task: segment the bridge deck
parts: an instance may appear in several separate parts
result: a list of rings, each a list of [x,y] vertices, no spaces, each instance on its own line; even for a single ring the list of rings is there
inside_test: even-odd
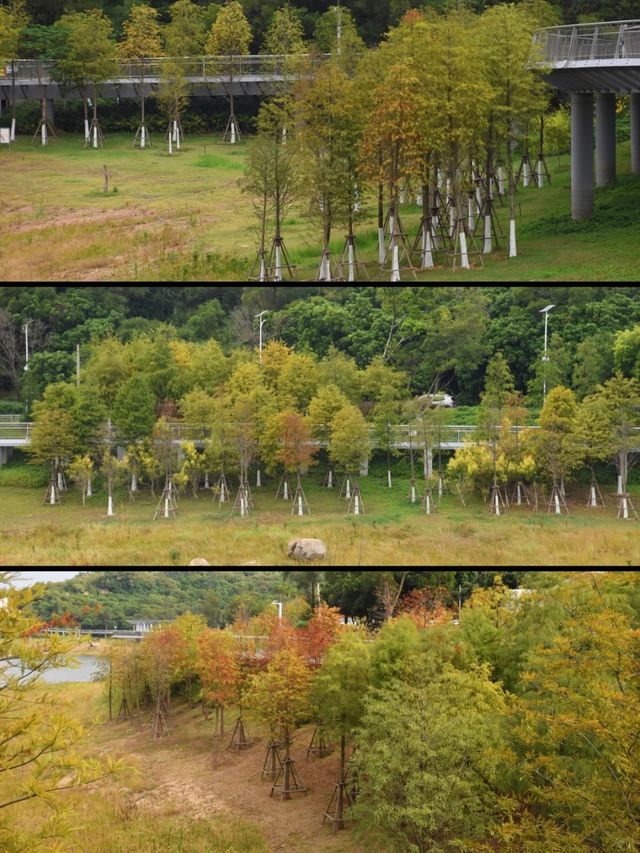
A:
[[[640,20],[605,22],[546,28],[534,32],[531,62],[547,72],[547,79],[555,88],[569,92],[630,93],[640,91]]]

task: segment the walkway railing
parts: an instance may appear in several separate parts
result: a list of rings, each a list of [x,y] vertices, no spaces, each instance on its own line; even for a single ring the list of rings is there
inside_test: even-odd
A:
[[[533,36],[532,62],[554,65],[575,62],[617,60],[640,60],[640,19],[635,20],[594,23],[547,28],[536,31]]]
[[[322,55],[314,54],[305,54],[297,56],[275,55],[224,56],[202,56],[171,58],[153,58],[137,60],[112,60],[112,71],[108,76],[108,81],[136,81],[162,78],[165,69],[168,63],[179,63],[185,76],[194,82],[205,82],[212,79],[228,79],[231,74],[235,78],[250,77],[269,80],[282,77],[286,73],[292,73],[296,61],[308,59],[322,61]],[[56,71],[56,61],[34,60],[15,60],[13,64],[7,63],[0,67],[0,79],[11,81],[14,73],[16,82],[35,81],[44,83],[61,78]]]
[[[17,440],[23,442],[30,442],[33,424],[25,422],[0,422],[0,442],[13,440]]]
[[[473,439],[479,427],[468,425],[446,425],[439,429],[432,429],[427,433],[426,442],[430,446],[444,448],[463,445],[467,441]],[[391,431],[392,445],[402,449],[422,449],[425,445],[425,436],[423,431],[416,426],[404,425],[393,426]],[[194,425],[181,423],[171,423],[170,427],[173,441],[178,442],[192,441],[197,442],[205,441],[211,434],[209,429]],[[15,441],[30,443],[33,423],[0,423],[0,444]],[[538,426],[511,427],[512,434],[522,434],[527,430],[539,430]],[[375,429],[371,427],[371,436],[375,446],[382,446]],[[638,448],[640,451],[640,428],[635,428],[638,438]]]

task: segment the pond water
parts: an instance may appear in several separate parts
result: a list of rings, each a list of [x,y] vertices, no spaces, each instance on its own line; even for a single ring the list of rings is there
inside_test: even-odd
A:
[[[89,655],[80,655],[76,657],[77,665],[63,667],[46,671],[41,677],[42,681],[49,684],[72,683],[88,683],[92,681],[99,668],[100,658]],[[16,661],[16,666],[10,668],[15,672],[19,672],[19,665]]]

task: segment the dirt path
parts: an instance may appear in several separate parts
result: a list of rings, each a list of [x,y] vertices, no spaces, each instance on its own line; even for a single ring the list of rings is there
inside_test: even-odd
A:
[[[206,818],[221,812],[227,812],[256,824],[269,842],[272,850],[288,853],[311,853],[317,851],[334,851],[338,853],[360,853],[362,849],[347,831],[332,837],[330,828],[322,825],[322,817],[329,804],[339,772],[339,758],[337,753],[323,760],[306,761],[306,751],[314,729],[308,727],[297,732],[292,753],[302,780],[309,790],[308,794],[296,796],[289,803],[270,798],[271,783],[260,779],[266,753],[266,738],[261,738],[247,751],[240,753],[226,751],[234,726],[229,719],[229,730],[221,745],[214,748],[211,735],[213,723],[204,721],[198,709],[182,708],[171,713],[169,737],[154,743],[149,728],[136,724],[112,724],[106,728],[113,734],[100,744],[110,753],[123,757],[140,769],[143,790],[132,794],[136,807],[152,814],[186,814],[193,818]]]

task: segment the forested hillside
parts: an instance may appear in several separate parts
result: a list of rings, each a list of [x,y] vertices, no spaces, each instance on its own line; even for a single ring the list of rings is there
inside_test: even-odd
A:
[[[88,286],[0,286],[0,394],[10,400],[37,399],[49,383],[75,377],[75,347],[80,344],[83,365],[88,362],[98,343],[112,336],[126,343],[142,335],[157,342],[176,338],[199,343],[215,337],[229,356],[239,347],[259,345],[257,313],[266,309],[265,340],[279,339],[299,351],[309,350],[322,359],[335,350],[353,359],[359,368],[366,367],[379,356],[391,367],[406,372],[411,393],[421,393],[438,388],[454,392],[462,404],[476,404],[483,387],[487,365],[494,352],[503,352],[519,390],[541,398],[544,323],[540,310],[551,303],[556,305],[550,321],[550,346],[547,382],[550,389],[560,384],[573,387],[580,399],[619,369],[629,377],[640,373],[640,334],[633,327],[640,323],[640,290],[634,286],[486,286],[482,287],[262,286]],[[30,323],[30,367],[25,381],[23,323]]]
[[[349,0],[341,5],[351,11],[361,37],[369,44],[376,44],[390,26],[395,26],[407,10],[417,7],[441,11],[448,5],[442,0],[430,0],[420,3],[409,0],[376,0],[375,4],[368,0]],[[102,8],[118,31],[128,14],[131,4],[130,0],[26,0],[27,11],[36,25],[52,25],[64,12],[98,8]],[[580,20],[611,20],[632,18],[634,13],[631,5],[625,0],[602,0],[594,3],[582,1],[569,3],[564,1],[553,4],[559,19],[567,23],[574,23]],[[276,10],[283,6],[282,0],[240,0],[256,36],[256,50]],[[335,0],[290,0],[289,6],[297,10],[307,37],[313,35],[319,20],[331,7],[336,5]],[[175,0],[150,0],[150,4],[159,11],[161,20],[168,20],[170,7]],[[208,17],[213,19],[222,3],[213,3],[208,0],[194,0],[205,9]],[[464,5],[480,13],[491,4],[481,0],[467,0]]]
[[[476,585],[490,586],[496,573],[483,571],[416,571],[412,572],[350,571],[323,572],[319,571],[119,571],[84,571],[75,578],[59,584],[47,584],[35,604],[36,613],[46,621],[69,614],[86,628],[107,627],[128,627],[127,620],[138,618],[174,618],[188,611],[203,615],[211,627],[218,627],[232,623],[239,614],[254,616],[269,606],[275,597],[287,601],[301,594],[313,605],[315,594],[315,583],[321,582],[322,596],[333,606],[338,606],[346,616],[378,621],[381,591],[389,583],[399,598],[421,588],[447,588],[452,602],[457,602],[459,591],[465,600]],[[515,587],[524,573],[510,572],[504,575],[504,581]]]
[[[275,596],[286,592],[281,573],[269,571],[218,571],[214,572],[194,571],[149,571],[84,571],[77,577],[60,584],[47,584],[45,594],[35,603],[36,611],[41,618],[47,620],[69,613],[84,627],[112,627],[129,628],[127,620],[139,618],[172,619],[188,611],[202,614],[213,627],[232,621],[239,609],[244,608],[252,615],[267,606]]]

